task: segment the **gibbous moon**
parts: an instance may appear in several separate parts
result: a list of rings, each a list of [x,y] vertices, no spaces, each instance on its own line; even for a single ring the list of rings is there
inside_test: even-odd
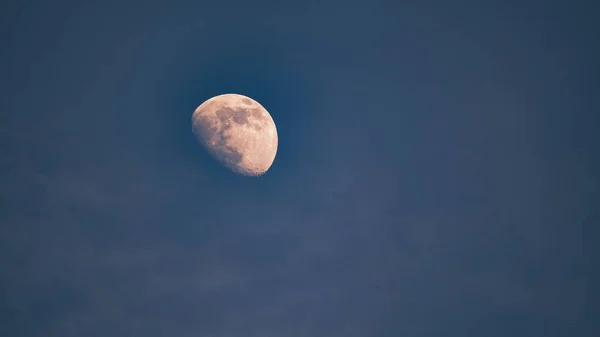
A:
[[[196,108],[192,116],[192,128],[198,140],[202,145],[216,160],[236,173],[247,176],[259,176],[265,173],[271,166],[275,158],[278,146],[278,137],[275,123],[266,109],[260,104],[251,98],[237,94],[223,94],[209,99]]]

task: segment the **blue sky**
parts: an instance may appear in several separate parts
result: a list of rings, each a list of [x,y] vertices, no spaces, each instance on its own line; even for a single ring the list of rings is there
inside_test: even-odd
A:
[[[0,335],[15,337],[125,336],[280,337],[311,336],[595,336],[589,297],[596,257],[591,244],[598,192],[594,96],[597,69],[591,11],[574,2],[567,4],[530,1],[329,2],[289,4],[184,2],[3,1],[0,24],[1,151],[0,266]],[[235,176],[202,152],[191,131],[191,114],[205,99],[229,91],[253,97],[269,110],[279,129],[279,153],[269,173],[257,179]]]

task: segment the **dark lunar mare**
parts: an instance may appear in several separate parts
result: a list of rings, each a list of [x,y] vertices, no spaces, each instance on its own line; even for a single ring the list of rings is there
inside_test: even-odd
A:
[[[236,123],[242,125],[247,124],[249,121],[248,117],[250,113],[248,110],[244,109],[235,110],[230,108],[222,108],[215,112],[217,116],[224,126],[227,122],[227,121],[231,120]]]

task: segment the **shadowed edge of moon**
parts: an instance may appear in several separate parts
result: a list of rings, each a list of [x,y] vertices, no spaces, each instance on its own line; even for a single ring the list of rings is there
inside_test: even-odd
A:
[[[208,116],[199,116],[194,123],[194,127],[200,134],[202,145],[219,161],[237,172],[239,164],[243,158],[243,154],[229,144],[229,140],[231,137],[224,132],[232,127],[231,126],[223,123],[220,129]]]

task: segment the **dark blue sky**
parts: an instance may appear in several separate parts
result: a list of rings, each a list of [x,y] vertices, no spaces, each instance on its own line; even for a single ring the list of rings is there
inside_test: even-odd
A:
[[[0,10],[0,182],[0,335],[10,337],[68,337],[123,336],[232,337],[565,336],[595,336],[590,295],[595,258],[591,240],[596,230],[600,164],[594,155],[597,132],[598,53],[591,9],[575,2],[525,1],[437,1],[413,2],[300,2],[288,5],[253,2],[205,4],[201,1],[3,1]],[[276,161],[267,175],[256,179],[238,177],[219,166],[200,149],[191,132],[191,113],[203,100],[230,91],[254,97],[270,111],[278,127],[280,143]]]

